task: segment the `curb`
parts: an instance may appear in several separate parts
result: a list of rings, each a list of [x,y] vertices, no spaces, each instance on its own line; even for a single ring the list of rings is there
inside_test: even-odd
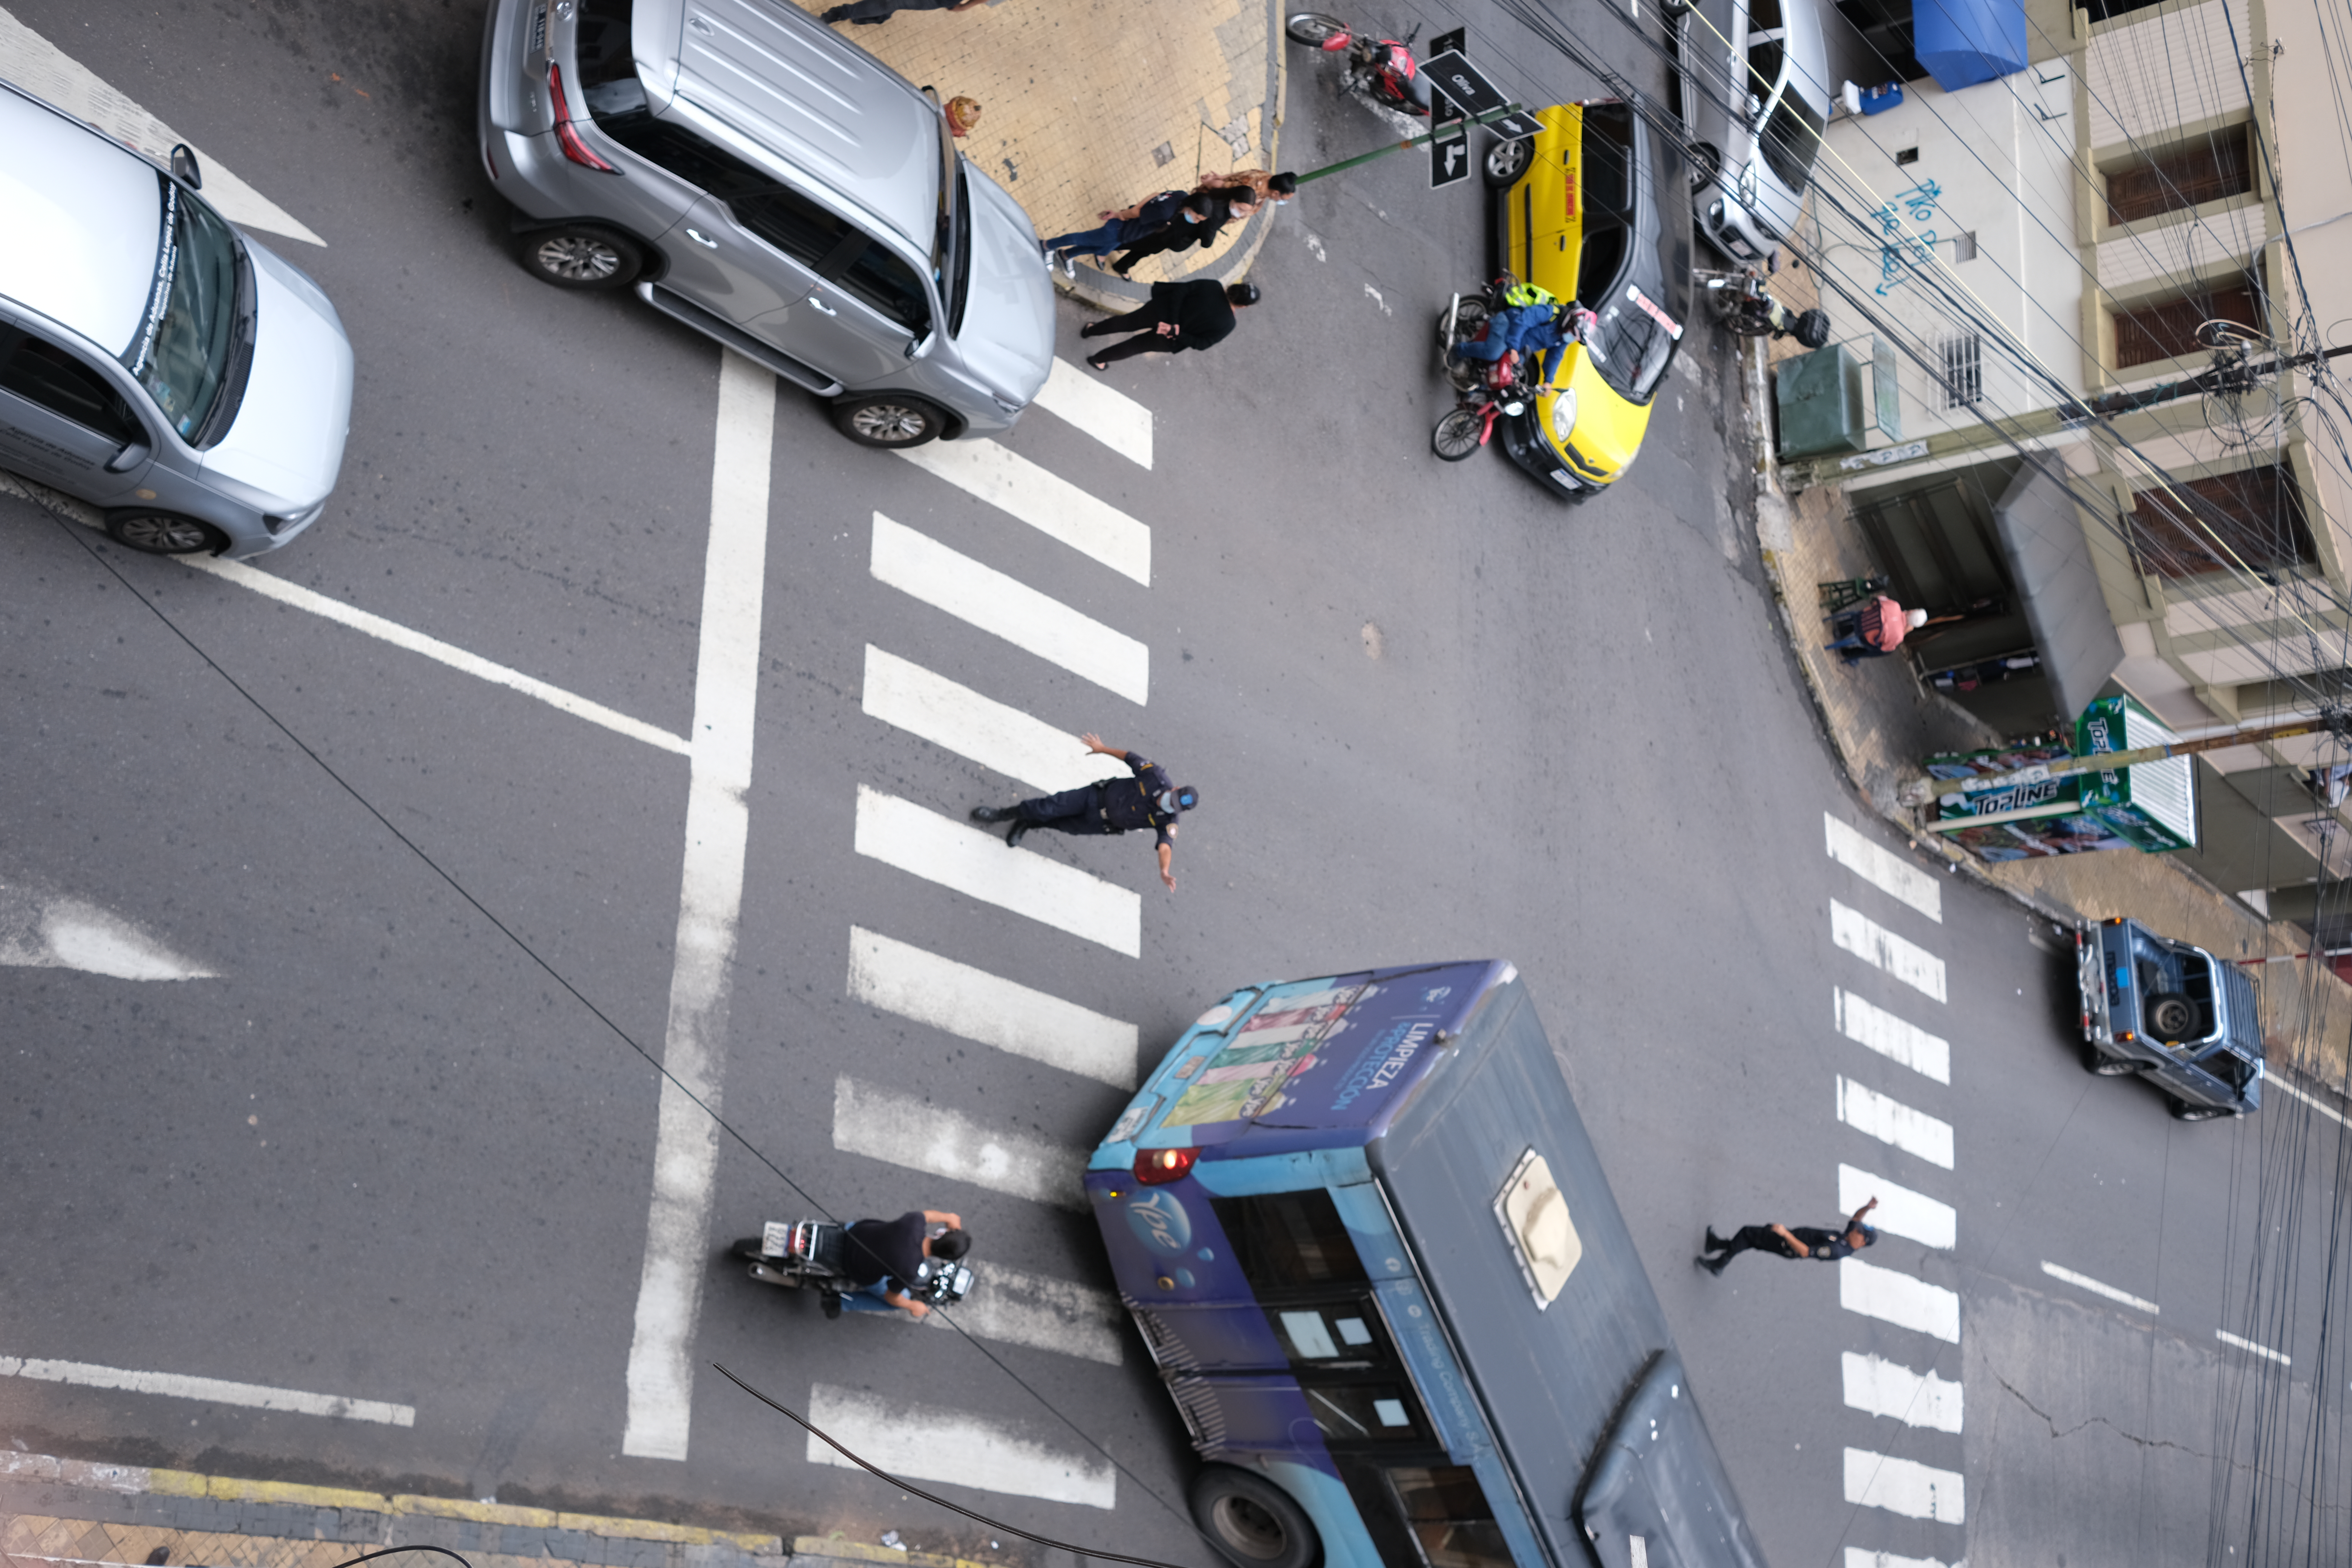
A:
[[[1073,279],[1054,268],[1051,274],[1056,291],[1109,314],[1120,314],[1138,308],[1150,299],[1150,285],[1121,278],[1105,268],[1081,267]],[[1286,75],[1285,51],[1284,6],[1280,0],[1268,0],[1268,52],[1264,166],[1271,170],[1279,169],[1279,148]],[[1240,279],[1253,265],[1269,236],[1279,206],[1268,206],[1246,221],[1236,243],[1200,269],[1184,274],[1181,280],[1206,279],[1223,284]]]

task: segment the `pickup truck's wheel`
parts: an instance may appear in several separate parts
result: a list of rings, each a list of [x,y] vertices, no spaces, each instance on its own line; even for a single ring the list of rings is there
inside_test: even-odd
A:
[[[2084,1064],[2087,1070],[2097,1076],[2107,1077],[2127,1076],[2143,1070],[2143,1064],[2134,1060],[2108,1057],[2093,1045],[2084,1046]]]
[[[1250,1472],[1232,1466],[1213,1465],[1203,1467],[1190,1488],[1189,1500],[1194,1521],[1216,1549],[1238,1568],[1312,1568],[1320,1559],[1319,1540],[1313,1525],[1297,1503],[1278,1487]]]
[[[2187,996],[2177,994],[2156,994],[2147,997],[2144,1005],[2143,1014],[2150,1032],[2166,1044],[2175,1043],[2189,1037],[2196,1026],[2197,1012],[2194,1005]]]
[[[2221,1119],[2231,1115],[2231,1111],[2220,1108],[2195,1106],[2175,1100],[2170,1104],[2171,1113],[2176,1119],[2185,1122],[2199,1122]]]

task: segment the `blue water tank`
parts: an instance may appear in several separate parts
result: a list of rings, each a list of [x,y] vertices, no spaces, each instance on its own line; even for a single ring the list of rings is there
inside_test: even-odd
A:
[[[2028,62],[2026,21],[2021,0],[1913,0],[1914,56],[1940,87],[1950,92],[2022,69]]]

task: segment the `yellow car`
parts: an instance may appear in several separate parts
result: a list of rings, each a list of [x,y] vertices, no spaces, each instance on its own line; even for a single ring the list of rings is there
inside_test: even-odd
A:
[[[1484,161],[1486,182],[1494,191],[1496,252],[1500,267],[1563,300],[1574,299],[1599,318],[1584,339],[1551,354],[1547,385],[1527,412],[1499,423],[1504,447],[1517,463],[1579,501],[1616,482],[1639,451],[1654,398],[1680,342],[1691,302],[1690,205],[1677,154],[1663,143],[1640,115],[1615,100],[1559,105],[1538,111],[1539,132],[1531,139],[1494,143]]]

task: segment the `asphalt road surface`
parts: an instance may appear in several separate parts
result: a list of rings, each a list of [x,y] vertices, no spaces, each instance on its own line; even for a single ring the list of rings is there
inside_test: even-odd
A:
[[[131,555],[18,500],[0,500],[0,921],[16,965],[0,970],[0,1370],[72,1363],[66,1380],[0,1376],[0,1437],[36,1451],[580,1508],[986,1547],[958,1523],[837,1466],[707,1369],[717,1360],[866,1442],[953,1453],[967,1502],[1056,1537],[1204,1563],[1181,1503],[1192,1458],[1066,1179],[1132,1079],[1204,1003],[1239,984],[1430,958],[1509,955],[1532,981],[1767,1555],[1778,1563],[2153,1562],[2238,1542],[2275,1513],[2342,1541],[2341,1477],[2296,1471],[2316,1375],[2326,1268],[2281,1262],[2326,1241],[2341,1128],[2280,1097],[2254,1122],[2181,1127],[2144,1085],[2081,1071],[2064,953],[2014,905],[1920,866],[1844,789],[1785,650],[1746,520],[1733,354],[1696,330],[1622,493],[1570,510],[1492,455],[1448,467],[1427,455],[1441,399],[1428,323],[1485,266],[1481,190],[1432,193],[1402,156],[1318,185],[1282,217],[1254,273],[1267,299],[1215,353],[1118,365],[1105,392],[1066,384],[991,453],[936,447],[915,461],[846,446],[818,408],[628,300],[563,296],[520,272],[472,146],[475,6],[9,2],[15,17],[200,145],[327,242],[277,241],[340,305],[360,374],[341,490],[312,533],[240,574]],[[995,1287],[970,1335],[876,1319],[831,1323],[719,1256],[767,1218],[959,1210]],[[1034,837],[1013,888],[962,815],[1061,782],[1091,729],[1202,788],[1163,890],[1144,844]],[[1870,1192],[1886,1199],[1869,1270],[1745,1257],[1715,1279],[1690,1266],[1703,1224],[1824,1223]],[[1291,75],[1286,163],[1357,151],[1380,129],[1306,71]],[[970,986],[993,977],[1053,999],[1034,1038],[983,1044]],[[1587,90],[1569,68],[1471,15],[1530,101]],[[195,1376],[370,1403],[323,1414],[184,1397]],[[1587,31],[1646,81],[1656,64],[1592,6]],[[652,1070],[664,1056],[726,1119],[723,1133]]]

